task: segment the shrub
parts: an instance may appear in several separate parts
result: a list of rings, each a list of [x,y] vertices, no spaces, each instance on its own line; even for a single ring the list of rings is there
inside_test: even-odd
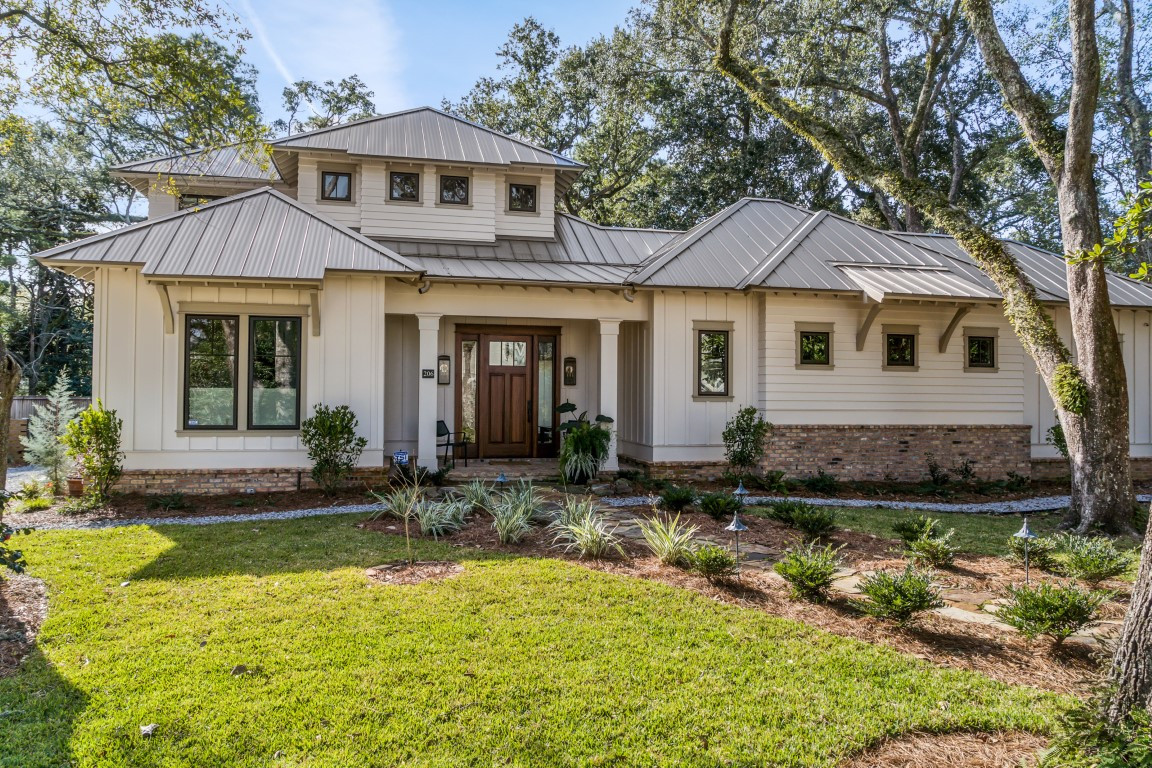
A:
[[[938,589],[934,586],[931,572],[919,571],[910,564],[902,571],[882,570],[865,577],[859,582],[859,590],[869,599],[865,601],[853,601],[853,605],[863,612],[876,618],[894,621],[902,626],[909,624],[922,613],[945,606]]]
[[[64,515],[77,515],[90,513],[100,510],[103,506],[101,502],[89,495],[78,498],[70,498],[65,501],[57,508],[57,512]]]
[[[804,502],[786,499],[777,501],[770,502],[766,507],[762,508],[762,514],[767,517],[783,524],[792,526],[794,512],[799,508],[811,506]]]
[[[25,533],[29,531],[13,529],[0,521],[0,568],[6,569],[16,573],[23,573],[26,563],[22,551],[13,548],[8,542],[16,535],[20,533]],[[0,580],[2,580],[2,570],[0,570]],[[0,489],[0,494],[6,494]]]
[[[50,497],[37,497],[24,499],[20,498],[14,498],[9,504],[8,510],[13,513],[26,513],[50,509],[54,504],[54,500]]]
[[[1027,542],[1028,559],[1030,566],[1047,571],[1053,571],[1058,565],[1056,557],[1057,549],[1057,542],[1049,537],[1042,537]],[[1023,565],[1025,561],[1025,540],[1014,536],[1009,538],[1008,543],[1009,550],[1008,559],[1019,564]]]
[[[529,480],[519,480],[501,493],[498,497],[512,504],[524,507],[529,521],[544,524],[552,522],[551,518],[545,511],[543,507],[543,500],[537,488]]]
[[[813,493],[832,494],[839,490],[840,484],[835,475],[828,473],[821,469],[814,475],[798,479],[799,484],[808,491]]]
[[[192,508],[192,504],[188,502],[183,492],[176,491],[170,494],[159,495],[149,498],[146,507],[151,510],[159,509],[165,512],[176,510],[187,510]]]
[[[673,518],[663,522],[658,516],[639,523],[640,530],[648,547],[662,564],[674,566],[686,566],[690,564],[695,545],[693,540],[699,528],[695,525],[687,526],[681,524],[679,513]]]
[[[30,478],[22,483],[19,489],[15,492],[14,497],[18,499],[29,500],[45,498],[50,499],[54,497],[54,492],[53,485],[47,481],[42,481],[35,478]]]
[[[930,481],[933,486],[940,487],[946,486],[950,481],[950,473],[939,464],[932,453],[924,454]]]
[[[719,584],[727,582],[738,574],[738,564],[736,558],[724,547],[713,544],[707,544],[696,549],[690,556],[690,566],[691,570],[706,578],[710,583]]]
[[[939,520],[921,515],[913,519],[901,520],[893,524],[892,528],[895,534],[903,541],[908,544],[926,536],[938,536],[941,532],[941,525]]]
[[[98,399],[67,425],[63,440],[69,457],[75,461],[85,484],[85,493],[94,503],[103,504],[108,500],[112,488],[121,476],[123,456],[120,450],[122,421],[116,414],[115,410],[105,409]]]
[[[789,549],[782,560],[775,564],[774,571],[789,583],[794,597],[821,603],[826,599],[834,579],[834,575],[840,564],[837,554],[839,550],[829,545],[818,549],[813,542],[809,542],[804,547]]]
[[[905,555],[917,565],[924,564],[934,567],[944,567],[952,564],[956,554],[956,547],[951,541],[956,532],[951,528],[947,533],[937,536],[925,535],[907,544]]]
[[[753,472],[758,468],[763,458],[766,439],[772,428],[771,424],[763,419],[758,409],[752,406],[742,407],[726,424],[721,436],[725,445],[725,457],[734,473],[741,475]]]
[[[313,462],[311,477],[327,496],[333,494],[344,479],[355,467],[367,443],[366,439],[356,434],[358,421],[352,410],[346,405],[332,407],[322,404],[316,404],[313,416],[304,419],[301,425],[301,439],[306,449],[309,460]]]
[[[44,466],[53,489],[62,488],[70,467],[70,463],[67,446],[62,442],[68,426],[81,413],[81,408],[74,403],[74,395],[69,386],[67,376],[62,372],[49,392],[47,402],[37,408],[28,421],[28,435],[20,440],[26,458],[30,463]]]
[[[555,527],[554,546],[562,547],[566,552],[574,550],[578,551],[581,558],[602,559],[613,553],[623,555],[624,551],[619,538],[615,535],[616,525],[610,526],[604,517],[596,512],[582,516],[577,515],[567,524],[558,521]]]
[[[733,515],[741,509],[742,505],[740,501],[731,494],[719,493],[707,493],[699,497],[699,509],[714,519],[719,520]]]
[[[755,477],[753,482],[766,492],[784,494],[789,490],[785,472],[774,470],[764,472],[761,476]]]
[[[697,496],[695,490],[688,486],[670,486],[661,492],[658,504],[660,508],[669,511],[679,513],[696,502]]]
[[[456,500],[445,502],[435,502],[428,500],[422,500],[413,506],[413,515],[421,530],[422,535],[438,538],[460,530],[465,524],[466,516],[472,507],[464,500]]]
[[[488,510],[491,504],[494,489],[491,485],[479,479],[475,479],[461,487],[461,491],[464,499],[470,506],[474,510]]]
[[[1093,587],[1105,580],[1117,577],[1126,573],[1131,566],[1133,558],[1131,553],[1118,550],[1113,542],[1105,537],[1082,537],[1066,534],[1058,538],[1057,545],[1063,557],[1062,569],[1066,575],[1084,582]]]
[[[520,498],[506,494],[502,494],[494,499],[490,511],[493,517],[493,527],[497,534],[499,542],[503,544],[514,544],[519,542],[531,531],[534,507]]]
[[[1077,702],[1062,719],[1048,749],[1041,754],[1040,768],[1147,768],[1152,765],[1152,719],[1146,709],[1134,708],[1128,717],[1116,725],[1100,715],[1105,706],[1098,696],[1095,700]]]
[[[1098,609],[1109,598],[1109,593],[1100,591],[1086,591],[1073,584],[1065,585],[1040,584],[1036,586],[1008,587],[1007,602],[996,610],[996,617],[1018,630],[1027,638],[1032,639],[1040,635],[1047,635],[1058,645],[1075,632],[1094,623]]]
[[[566,482],[576,484],[584,484],[596,478],[601,468],[607,459],[611,444],[611,418],[603,415],[597,415],[593,421],[588,421],[586,410],[576,418],[571,417],[560,425],[559,429],[562,439],[559,455],[559,464],[562,475]],[[573,414],[577,408],[574,404],[566,402],[557,407],[557,412],[563,414]]]
[[[405,484],[415,484],[423,486],[442,487],[452,469],[451,465],[446,465],[434,471],[422,466],[417,466],[410,464],[398,465],[397,470],[400,481]]]
[[[829,507],[805,504],[792,511],[791,525],[810,537],[817,538],[823,537],[835,530],[837,518],[835,510]]]

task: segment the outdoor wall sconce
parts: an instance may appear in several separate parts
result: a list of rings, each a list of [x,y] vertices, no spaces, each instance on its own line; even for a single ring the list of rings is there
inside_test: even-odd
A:
[[[563,363],[563,385],[569,387],[577,386],[577,361],[575,357],[565,357]]]
[[[438,356],[437,375],[438,385],[447,385],[451,383],[451,359],[449,355],[442,355]]]

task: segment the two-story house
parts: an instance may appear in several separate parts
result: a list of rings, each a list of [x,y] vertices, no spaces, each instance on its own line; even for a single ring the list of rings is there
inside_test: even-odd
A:
[[[149,220],[40,253],[40,263],[95,283],[94,393],[123,417],[128,488],[283,488],[309,465],[299,439],[299,423],[317,403],[350,405],[368,442],[362,466],[383,468],[395,450],[409,450],[421,466],[437,464],[442,427],[467,436],[471,458],[555,457],[559,402],[615,418],[611,471],[620,458],[660,469],[702,469],[723,459],[723,424],[743,405],[755,405],[776,425],[765,466],[801,476],[822,469],[845,478],[920,478],[927,452],[945,463],[971,459],[980,475],[1062,471],[1045,433],[1053,422],[1047,393],[1003,316],[997,291],[950,238],[881,232],[843,218],[771,200],[741,200],[687,232],[602,227],[557,211],[557,199],[582,171],[581,164],[434,109],[423,107],[273,141],[268,163],[239,146],[129,163],[114,171],[149,196]],[[1133,456],[1152,457],[1152,411],[1147,384],[1152,355],[1152,288],[1112,275],[1112,294],[1132,377]],[[1016,243],[1012,247],[1066,329],[1066,293],[1061,257]]]

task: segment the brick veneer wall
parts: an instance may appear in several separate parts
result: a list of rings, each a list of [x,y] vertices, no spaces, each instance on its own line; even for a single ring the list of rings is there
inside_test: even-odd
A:
[[[1067,480],[1071,477],[1067,460],[1062,458],[1033,458],[1032,463],[1032,478],[1036,480]],[[1133,457],[1130,461],[1133,481],[1146,482],[1152,480],[1152,457]]]
[[[268,468],[262,469],[126,470],[115,489],[125,493],[162,494],[177,492],[200,495],[217,495],[243,493],[249,490],[258,493],[312,489],[317,487],[311,478],[309,469]],[[378,466],[356,469],[345,482],[347,487],[382,486],[387,472]]]
[[[764,463],[764,469],[782,471],[793,478],[813,475],[822,470],[845,480],[916,482],[928,477],[926,457],[930,452],[942,467],[950,471],[966,459],[970,460],[977,475],[986,478],[1004,478],[1009,471],[1028,476],[1031,472],[1030,426],[1025,425],[948,426],[776,425],[769,436]]]

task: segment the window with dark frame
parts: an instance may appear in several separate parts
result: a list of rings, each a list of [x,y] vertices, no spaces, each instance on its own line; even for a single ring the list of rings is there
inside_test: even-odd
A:
[[[295,429],[299,427],[300,403],[301,317],[256,317],[249,318],[249,383],[248,424],[250,429]]]
[[[996,369],[996,338],[992,336],[983,336],[971,335],[966,337],[967,345],[967,368]]]
[[[916,334],[908,333],[886,333],[885,338],[885,367],[900,367],[911,368],[917,366]]]
[[[831,364],[831,333],[826,331],[799,331],[799,364],[804,365],[817,365],[826,366]]]
[[[185,194],[179,196],[178,203],[178,210],[184,210],[199,207],[216,200],[222,199],[222,196],[216,195],[205,195]]]
[[[537,210],[537,185],[512,183],[509,186],[509,197],[508,206],[510,211],[519,212],[528,212],[535,213]]]
[[[239,318],[235,316],[208,316],[190,315],[186,317],[184,375],[184,429],[236,429],[238,389],[237,360]]]
[[[440,202],[444,204],[459,205],[469,205],[469,178],[465,176],[445,176],[440,176]]]
[[[346,172],[322,171],[321,176],[321,199],[328,201],[350,202],[352,198],[351,186],[352,180],[352,173]]]
[[[727,396],[729,392],[729,330],[697,330],[697,379],[696,394],[703,397],[716,396]]]
[[[391,172],[389,179],[389,198],[394,201],[409,202],[420,202],[420,174],[413,172]]]

